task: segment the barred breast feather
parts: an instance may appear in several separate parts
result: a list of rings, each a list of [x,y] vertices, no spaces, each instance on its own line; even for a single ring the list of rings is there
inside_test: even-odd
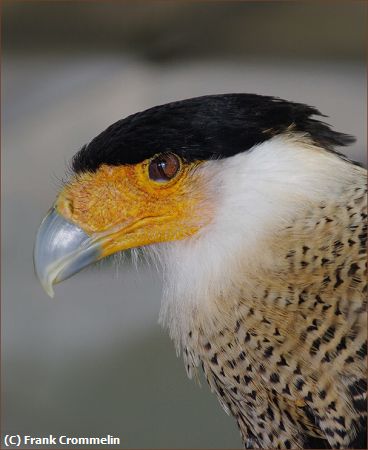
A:
[[[351,184],[335,202],[320,202],[301,209],[292,222],[270,239],[268,245],[274,260],[273,270],[258,266],[244,271],[244,286],[240,283],[216,299],[219,313],[210,332],[201,324],[194,325],[189,334],[185,355],[188,370],[192,372],[194,364],[201,363],[211,389],[216,393],[223,407],[235,417],[247,448],[367,448],[364,440],[367,410],[366,395],[367,316],[366,311],[366,253],[367,211],[364,169],[359,174],[355,184]]]

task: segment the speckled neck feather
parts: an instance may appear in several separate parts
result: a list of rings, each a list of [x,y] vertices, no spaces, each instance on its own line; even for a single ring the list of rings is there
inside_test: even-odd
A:
[[[346,447],[355,439],[365,422],[365,390],[366,322],[364,288],[366,222],[365,171],[320,148],[300,134],[291,134],[274,138],[249,151],[224,160],[205,163],[202,170],[213,182],[207,194],[216,196],[218,207],[215,220],[195,239],[156,246],[154,252],[163,262],[166,283],[161,316],[162,323],[167,326],[178,347],[183,347],[187,372],[191,377],[200,363],[203,367],[209,383],[225,409],[235,415],[246,446],[285,448],[322,445],[335,447]]]

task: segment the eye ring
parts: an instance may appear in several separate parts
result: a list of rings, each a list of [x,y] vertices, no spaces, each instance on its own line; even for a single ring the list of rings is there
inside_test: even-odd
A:
[[[162,183],[167,182],[173,179],[177,175],[179,171],[181,166],[181,162],[178,156],[172,153],[164,153],[154,157],[150,162],[148,168],[148,174],[150,179],[156,182]]]

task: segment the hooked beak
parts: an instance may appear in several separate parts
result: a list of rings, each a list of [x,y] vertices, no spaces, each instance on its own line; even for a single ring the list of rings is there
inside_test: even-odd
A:
[[[101,245],[94,239],[89,236],[80,228],[59,215],[53,207],[42,222],[37,233],[34,251],[34,263],[35,271],[45,291],[50,297],[54,297],[53,285],[62,281],[68,278],[102,257]]]

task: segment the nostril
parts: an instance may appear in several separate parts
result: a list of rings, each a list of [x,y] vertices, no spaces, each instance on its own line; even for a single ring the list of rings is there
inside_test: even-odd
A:
[[[56,202],[55,206],[58,212],[65,216],[65,217],[70,219],[73,215],[75,211],[75,204],[74,200],[70,197],[65,195],[60,195]]]
[[[70,213],[71,214],[75,213],[74,212],[74,201],[70,199],[70,200],[67,201],[67,206]]]

